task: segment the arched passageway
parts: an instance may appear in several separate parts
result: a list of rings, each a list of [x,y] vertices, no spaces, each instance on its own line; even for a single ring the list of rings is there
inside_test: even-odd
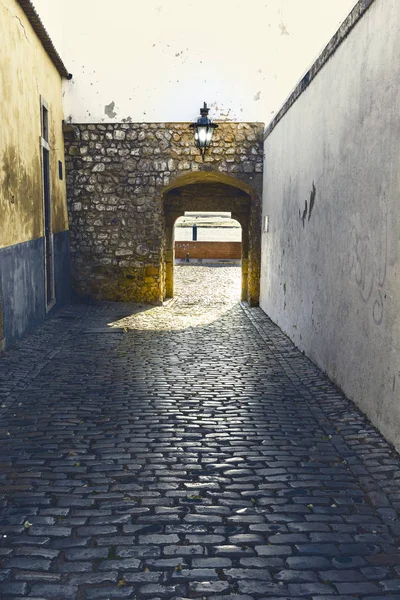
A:
[[[165,282],[164,289],[166,298],[174,297],[174,264],[175,260],[174,239],[174,226],[177,219],[190,211],[225,211],[231,213],[231,217],[239,222],[242,228],[242,276],[241,299],[248,302],[251,306],[258,304],[259,294],[259,276],[260,250],[259,205],[255,200],[254,191],[240,180],[218,173],[202,172],[189,174],[178,179],[171,185],[166,188],[163,195],[163,205],[165,229],[165,266],[164,270]]]

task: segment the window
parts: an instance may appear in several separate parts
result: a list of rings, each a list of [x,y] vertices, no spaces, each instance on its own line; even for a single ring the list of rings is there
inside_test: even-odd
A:
[[[48,109],[47,105],[42,98],[41,105],[41,131],[42,139],[47,142],[49,141],[49,132],[48,113]]]

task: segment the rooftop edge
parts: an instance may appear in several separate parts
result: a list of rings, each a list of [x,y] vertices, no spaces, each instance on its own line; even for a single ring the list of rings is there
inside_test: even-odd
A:
[[[64,64],[39,16],[39,15],[31,1],[32,0],[17,0],[18,4],[20,5],[32,27],[39,39],[48,55],[57,69],[61,77],[71,79],[71,76]]]
[[[359,0],[350,13],[344,21],[313,64],[296,86],[279,111],[266,128],[264,135],[264,142],[291,107],[305,90],[327,62],[334,54],[338,48],[365,13],[376,0]]]

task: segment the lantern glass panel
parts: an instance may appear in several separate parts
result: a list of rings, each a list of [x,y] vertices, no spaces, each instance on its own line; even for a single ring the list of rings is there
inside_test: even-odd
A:
[[[199,126],[198,129],[198,138],[199,146],[201,147],[205,147],[207,142],[207,126]]]
[[[207,129],[206,138],[206,142],[207,146],[209,146],[211,142],[213,135],[213,129],[212,127],[208,127]]]

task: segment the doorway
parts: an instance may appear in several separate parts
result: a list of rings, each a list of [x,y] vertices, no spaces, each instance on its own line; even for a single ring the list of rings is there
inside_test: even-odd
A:
[[[199,172],[184,176],[177,180],[164,191],[163,198],[164,222],[165,231],[164,250],[165,261],[163,265],[164,281],[163,293],[165,298],[174,298],[175,241],[174,236],[176,220],[188,213],[202,213],[206,212],[219,213],[229,213],[233,219],[240,224],[242,233],[241,240],[241,299],[248,302],[252,306],[258,304],[259,290],[260,240],[261,235],[260,224],[260,213],[259,201],[247,185],[233,177],[221,173],[209,172]]]
[[[49,133],[49,118],[48,107],[45,101],[41,98],[41,145],[43,196],[43,216],[44,238],[45,282],[45,297],[46,311],[49,311],[55,303],[54,255],[54,246],[52,226],[51,189],[50,184],[50,156]]]

